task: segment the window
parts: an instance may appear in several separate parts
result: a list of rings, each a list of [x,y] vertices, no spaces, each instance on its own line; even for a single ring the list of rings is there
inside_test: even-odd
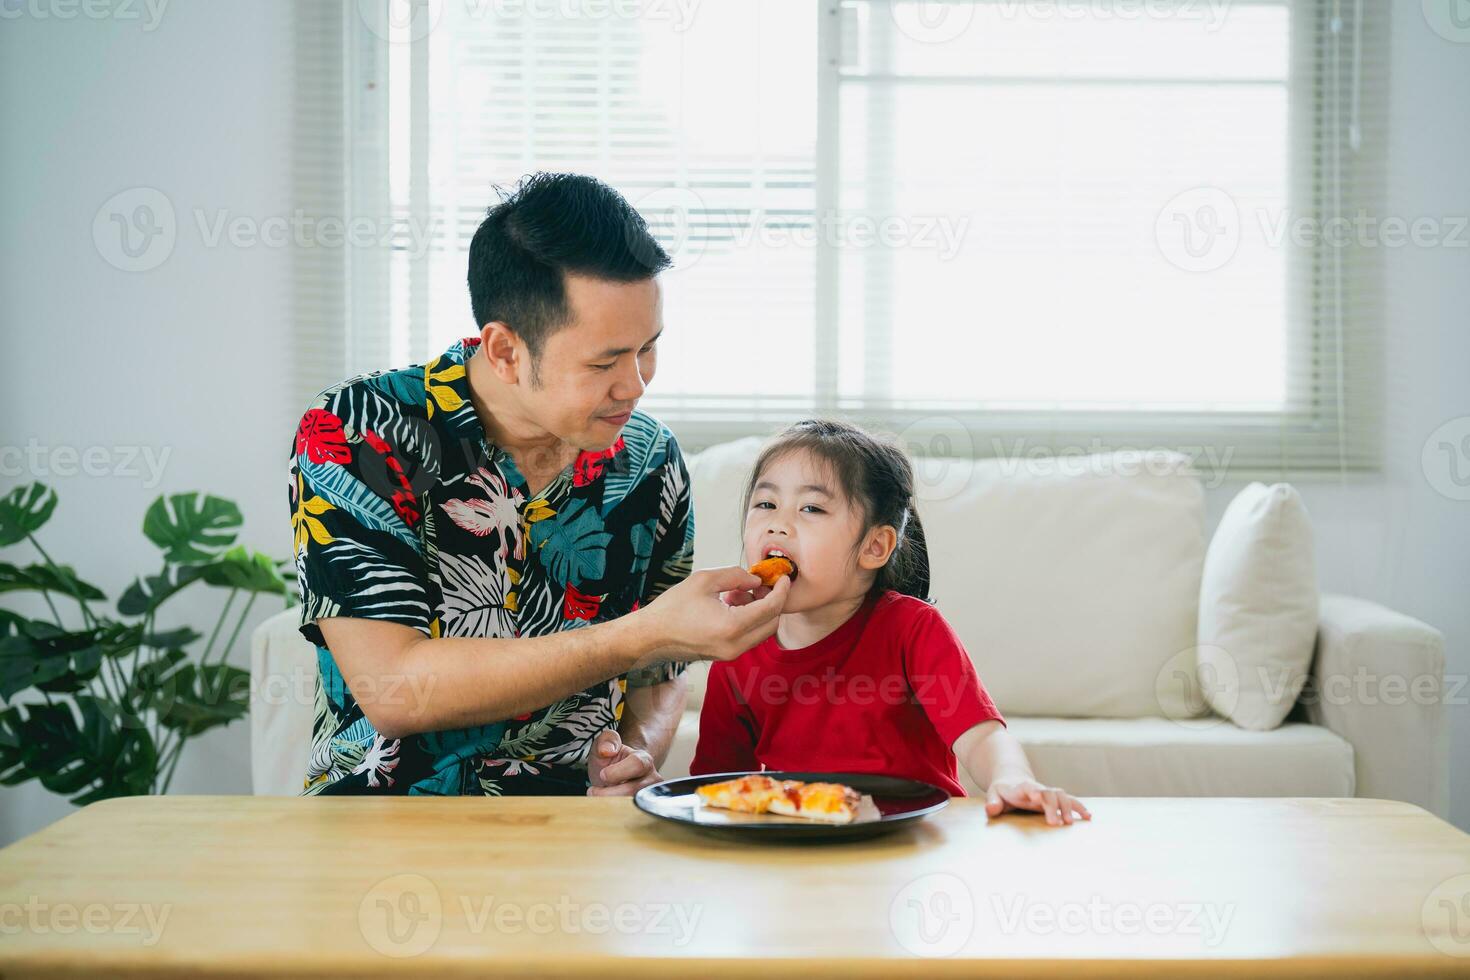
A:
[[[531,170],[574,170],[601,176],[635,202],[673,254],[659,376],[643,402],[695,448],[813,413],[839,413],[909,437],[915,450],[986,456],[1153,446],[1184,449],[1205,472],[1229,465],[1232,473],[1374,469],[1378,455],[1376,248],[1359,230],[1342,241],[1331,232],[1354,215],[1377,219],[1382,155],[1382,8],[1332,0],[1259,0],[1218,5],[1197,0],[728,0],[552,3],[547,0],[455,0],[366,2],[342,13],[340,25],[342,131],[314,152],[329,165],[339,145],[348,213],[383,214],[391,247],[355,250],[343,263],[343,309],[321,308],[321,329],[346,339],[316,344],[356,371],[416,360],[474,330],[464,280],[467,244],[495,192]],[[316,8],[321,43],[306,42],[305,63],[332,56],[334,16]]]

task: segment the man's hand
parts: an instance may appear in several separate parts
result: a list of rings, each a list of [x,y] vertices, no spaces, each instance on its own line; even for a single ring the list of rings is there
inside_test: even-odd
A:
[[[762,584],[749,591],[738,589],[725,592],[721,594],[721,601],[730,606],[741,606],[749,604],[765,597],[772,592],[772,588]]]
[[[769,591],[763,587],[758,577],[737,566],[697,570],[681,583],[668,589],[637,615],[645,615],[658,634],[660,651],[672,659],[732,660],[774,634],[790,588],[790,579],[783,577]]]
[[[631,796],[643,787],[662,781],[651,756],[647,751],[624,744],[617,730],[610,728],[600,732],[594,741],[588,760],[589,796]]]

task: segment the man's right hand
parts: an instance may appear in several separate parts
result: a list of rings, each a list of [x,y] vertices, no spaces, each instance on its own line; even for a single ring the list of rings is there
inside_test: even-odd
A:
[[[697,570],[681,583],[667,590],[642,611],[658,639],[661,655],[676,659],[732,660],[775,633],[791,584],[789,578],[780,578],[774,588],[766,589],[755,575],[737,566]]]

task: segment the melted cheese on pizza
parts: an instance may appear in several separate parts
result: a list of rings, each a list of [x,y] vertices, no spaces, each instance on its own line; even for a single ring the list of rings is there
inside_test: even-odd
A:
[[[855,819],[861,795],[849,787],[834,783],[806,783],[794,780],[778,780],[762,775],[749,775],[732,780],[699,786],[695,793],[703,804],[711,807],[749,813],[771,813],[837,823],[848,823]]]

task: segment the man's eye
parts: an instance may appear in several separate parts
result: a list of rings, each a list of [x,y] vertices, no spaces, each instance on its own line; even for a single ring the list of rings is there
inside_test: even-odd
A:
[[[593,364],[592,367],[600,371],[607,371],[614,367],[616,362],[611,362],[604,364]]]

